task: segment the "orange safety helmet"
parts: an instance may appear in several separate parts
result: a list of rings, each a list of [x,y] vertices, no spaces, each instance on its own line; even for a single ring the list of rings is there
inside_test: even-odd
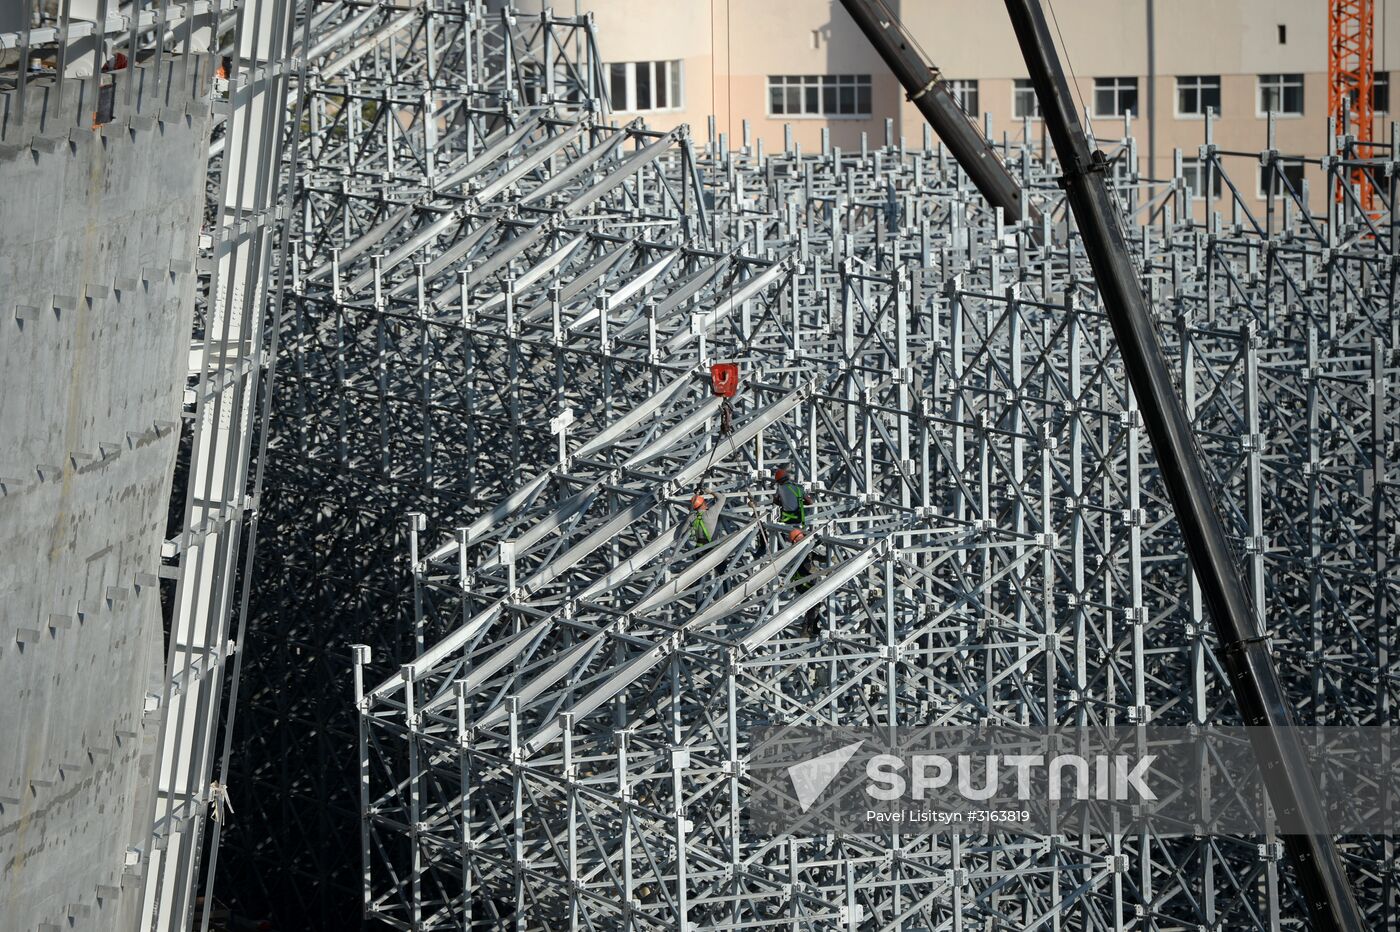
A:
[[[774,481],[781,482],[787,478],[787,473],[786,468],[778,467],[774,469],[773,476]]]
[[[692,497],[691,502],[692,509],[697,510],[704,510],[707,506],[707,505],[704,495],[697,494]]]
[[[805,539],[805,535],[801,529],[795,528],[788,533],[788,540],[795,545]]]

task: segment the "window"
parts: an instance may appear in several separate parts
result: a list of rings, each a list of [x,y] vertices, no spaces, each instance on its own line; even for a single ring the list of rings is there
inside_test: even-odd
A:
[[[980,117],[979,90],[977,80],[949,80],[947,84],[949,92],[965,114],[972,118]]]
[[[605,67],[608,99],[614,111],[627,112],[679,109],[683,106],[682,85],[682,69],[680,61],[649,61],[645,62],[611,63]]]
[[[628,111],[628,86],[632,65],[624,63],[615,63],[608,66],[608,97],[611,108],[616,111]]]
[[[1177,116],[1203,116],[1208,108],[1219,116],[1221,96],[1221,83],[1219,74],[1206,76],[1185,76],[1177,78]]]
[[[1099,117],[1122,116],[1130,112],[1138,112],[1138,83],[1137,78],[1095,78],[1094,113]]]
[[[1374,72],[1371,99],[1373,114],[1383,114],[1388,112],[1389,102],[1389,91],[1388,72]],[[1353,88],[1347,91],[1347,99],[1354,118],[1359,96],[1357,88]]]
[[[1038,119],[1041,115],[1038,101],[1030,79],[1015,79],[1013,90],[1013,116],[1018,119],[1029,117]]]
[[[1285,24],[1277,24],[1277,31],[1278,43],[1281,45],[1287,43],[1287,28]]]
[[[871,75],[786,75],[768,77],[769,115],[810,116],[868,116],[871,112]]]
[[[1303,115],[1303,74],[1266,74],[1259,77],[1258,109],[1261,115],[1273,112],[1285,115]]]
[[[1201,200],[1205,199],[1206,185],[1207,176],[1209,176],[1211,196],[1217,198],[1222,195],[1222,182],[1220,173],[1216,171],[1210,171],[1210,163],[1197,158],[1185,158],[1182,163],[1182,175],[1193,199]]]
[[[1271,192],[1277,196],[1286,196],[1289,189],[1301,196],[1304,177],[1304,164],[1300,162],[1277,161],[1274,168],[1262,165],[1260,172],[1259,197],[1264,198]],[[1287,188],[1283,183],[1287,179]],[[1269,185],[1266,189],[1266,179]]]

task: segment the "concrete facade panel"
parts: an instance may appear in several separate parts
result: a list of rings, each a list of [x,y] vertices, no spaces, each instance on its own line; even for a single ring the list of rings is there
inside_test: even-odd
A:
[[[160,696],[165,649],[159,575],[177,449],[194,301],[196,247],[205,195],[210,120],[208,102],[179,91],[199,83],[182,62],[167,60],[161,96],[144,90],[154,85],[151,67],[138,67],[132,107],[119,95],[113,122],[94,128],[74,82],[31,85],[25,114],[7,98],[0,166],[0,420],[0,551],[10,555],[0,569],[0,740],[0,926],[21,931],[42,926],[122,930],[134,927],[140,906],[139,868],[128,864],[128,849],[148,847],[156,715],[147,715],[147,695]]]

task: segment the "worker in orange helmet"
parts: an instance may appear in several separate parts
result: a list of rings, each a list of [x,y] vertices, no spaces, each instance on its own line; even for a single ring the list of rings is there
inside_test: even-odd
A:
[[[792,479],[784,467],[776,467],[773,472],[774,492],[773,502],[780,510],[780,522],[791,527],[787,535],[788,542],[795,547],[805,541],[809,507],[814,503],[802,486]],[[807,592],[814,584],[813,551],[809,551],[798,566],[796,587],[799,592]],[[813,640],[817,635],[817,624],[820,611],[819,605],[814,605],[804,614],[804,634]]]
[[[773,502],[780,510],[780,522],[805,530],[807,523],[807,508],[812,505],[812,501],[801,485],[791,479],[787,470],[780,466],[773,471],[773,480],[775,488]]]
[[[691,508],[693,516],[690,524],[692,540],[698,546],[704,546],[712,542],[714,535],[716,520],[709,514],[707,501],[704,495],[696,493],[691,499]]]

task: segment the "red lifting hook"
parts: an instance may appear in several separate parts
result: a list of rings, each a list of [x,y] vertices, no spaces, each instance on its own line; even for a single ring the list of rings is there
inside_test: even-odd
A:
[[[714,394],[721,397],[730,398],[735,396],[738,388],[739,372],[737,364],[729,363],[717,363],[712,365],[711,370],[712,387]]]

